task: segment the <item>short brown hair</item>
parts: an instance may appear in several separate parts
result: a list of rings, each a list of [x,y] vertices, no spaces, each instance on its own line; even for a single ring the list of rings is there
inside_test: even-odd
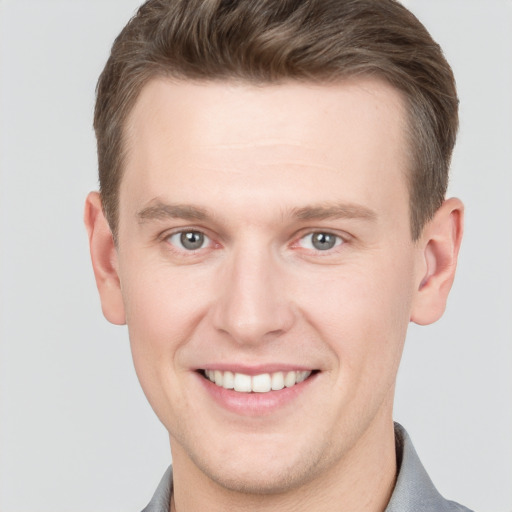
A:
[[[382,77],[403,93],[408,107],[408,131],[412,161],[409,177],[411,234],[414,240],[419,237],[424,226],[443,202],[446,191],[450,161],[458,127],[458,101],[453,74],[439,47],[416,17],[395,0],[150,0],[142,5],[114,42],[109,59],[98,81],[94,126],[97,135],[100,188],[104,211],[115,239],[118,225],[118,191],[122,174],[124,149],[123,130],[127,118],[143,86],[152,78],[162,76],[188,80],[238,80],[261,83],[277,83],[287,80],[329,82],[364,74]]]

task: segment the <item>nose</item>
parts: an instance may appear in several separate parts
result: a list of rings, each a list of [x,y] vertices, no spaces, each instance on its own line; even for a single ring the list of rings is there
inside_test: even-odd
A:
[[[283,264],[269,251],[247,249],[234,252],[226,262],[222,272],[218,276],[218,298],[214,306],[213,319],[215,328],[227,334],[237,343],[245,345],[256,345],[281,336],[293,326],[295,316],[293,302],[286,292]]]

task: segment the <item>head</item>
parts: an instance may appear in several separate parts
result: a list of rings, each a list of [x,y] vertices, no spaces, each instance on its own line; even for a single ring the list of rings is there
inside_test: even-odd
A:
[[[103,207],[115,239],[117,234],[119,190],[127,148],[124,136],[126,121],[145,84],[157,77],[209,82],[218,81],[245,82],[255,84],[276,84],[289,80],[310,83],[330,83],[351,77],[364,76],[380,77],[402,93],[407,111],[407,134],[410,163],[406,178],[409,186],[411,236],[417,240],[425,223],[429,221],[444,199],[448,181],[448,172],[458,126],[458,102],[453,74],[438,45],[415,16],[395,0],[297,1],[250,0],[237,2],[217,0],[153,0],[145,3],[116,39],[110,57],[98,82],[94,124],[98,143],[99,176]]]
[[[378,476],[395,458],[381,456],[392,443],[392,408],[395,381],[408,322],[431,323],[441,316],[453,278],[461,234],[462,207],[457,200],[444,201],[448,166],[457,126],[457,103],[452,75],[437,45],[410,13],[393,0],[307,1],[156,1],[146,2],[117,39],[99,83],[95,122],[99,152],[101,195],[91,194],[85,208],[92,258],[105,316],[113,323],[128,323],[135,368],[147,397],[170,434],[175,468],[223,488],[240,493],[279,494],[345,473],[368,474],[369,467]]]

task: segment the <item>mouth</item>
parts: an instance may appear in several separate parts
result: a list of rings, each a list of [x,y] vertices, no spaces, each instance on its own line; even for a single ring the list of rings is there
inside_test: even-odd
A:
[[[317,370],[299,371],[278,371],[270,373],[264,373],[253,375],[228,371],[203,369],[199,371],[202,376],[217,386],[228,390],[232,390],[242,393],[268,393],[272,391],[278,391],[287,388],[291,388],[305,381],[318,372]]]

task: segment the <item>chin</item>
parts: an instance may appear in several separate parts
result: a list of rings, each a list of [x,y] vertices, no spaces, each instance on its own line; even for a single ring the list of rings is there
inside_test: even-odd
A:
[[[261,469],[251,471],[247,471],[242,474],[238,474],[234,471],[224,470],[224,467],[222,472],[217,469],[213,472],[206,473],[207,476],[218,485],[231,492],[258,495],[276,495],[283,494],[292,489],[299,487],[303,485],[312,478],[311,473],[307,470],[295,468],[275,468],[269,471],[265,471]]]
[[[319,450],[315,453],[310,447],[310,450],[299,449],[283,451],[278,449],[265,453],[261,450],[255,450],[251,456],[247,453],[241,454],[237,453],[233,450],[229,452],[229,456],[221,463],[212,459],[206,460],[194,460],[195,464],[205,475],[209,479],[226,490],[237,493],[260,495],[274,495],[283,494],[293,489],[306,485],[317,477],[329,464],[329,458]]]

